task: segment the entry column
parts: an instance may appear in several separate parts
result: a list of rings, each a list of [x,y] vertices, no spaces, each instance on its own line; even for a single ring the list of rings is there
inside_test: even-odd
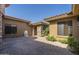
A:
[[[2,33],[3,35],[2,30],[3,32],[2,28],[2,24],[3,26],[2,21],[2,17],[4,13],[5,5],[4,4],[0,4],[0,44],[2,41]]]

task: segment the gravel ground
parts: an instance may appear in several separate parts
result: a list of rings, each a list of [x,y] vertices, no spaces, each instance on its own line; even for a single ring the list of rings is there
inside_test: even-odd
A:
[[[55,42],[55,43],[43,40],[44,38],[39,39],[41,38],[33,38],[29,37],[31,38],[22,37],[18,37],[16,38],[8,38],[4,39],[3,46],[2,44],[2,49],[0,49],[0,54],[3,55],[74,55],[69,51],[68,50],[66,47],[67,45],[62,44]]]

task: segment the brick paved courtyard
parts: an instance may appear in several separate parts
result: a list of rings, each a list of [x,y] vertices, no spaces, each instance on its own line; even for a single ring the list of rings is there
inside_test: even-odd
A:
[[[46,43],[48,42],[47,41],[43,42],[43,40],[38,38],[30,38],[22,37],[18,37],[16,38],[8,38],[4,39],[3,46],[2,44],[2,49],[0,49],[0,54],[1,54],[5,55],[3,54],[11,55],[71,55],[73,54],[69,51],[68,50],[67,48],[62,46],[61,48],[59,43],[57,47],[57,42],[55,46],[55,44],[51,44],[51,42]],[[53,42],[52,41],[52,43],[53,43]],[[49,43],[49,44],[48,45],[48,43]]]

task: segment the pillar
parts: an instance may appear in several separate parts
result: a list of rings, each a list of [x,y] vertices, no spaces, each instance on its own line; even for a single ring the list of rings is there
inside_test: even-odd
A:
[[[0,5],[0,44],[2,41],[2,33],[3,35],[2,30],[3,32],[2,25],[3,25],[2,21],[2,17],[4,13],[4,11],[5,5],[1,4]]]

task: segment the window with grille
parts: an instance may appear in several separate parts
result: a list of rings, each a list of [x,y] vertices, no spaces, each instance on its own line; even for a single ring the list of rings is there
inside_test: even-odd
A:
[[[66,36],[72,34],[72,21],[67,21],[63,22],[59,22],[57,23],[58,35],[62,35]]]
[[[58,35],[64,35],[64,23],[62,22],[58,22]]]
[[[5,34],[16,34],[17,32],[17,27],[16,26],[6,25],[5,28]]]

